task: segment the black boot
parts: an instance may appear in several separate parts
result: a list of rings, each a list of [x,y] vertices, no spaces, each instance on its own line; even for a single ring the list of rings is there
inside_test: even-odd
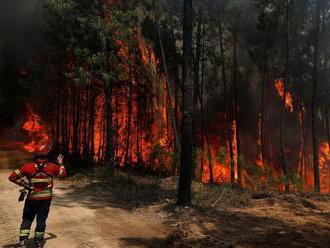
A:
[[[38,248],[43,248],[44,246],[44,242],[45,241],[41,240],[36,239],[35,242],[35,247]]]
[[[26,248],[27,246],[26,247],[27,244],[27,240],[21,240],[18,245],[17,247],[20,248]]]

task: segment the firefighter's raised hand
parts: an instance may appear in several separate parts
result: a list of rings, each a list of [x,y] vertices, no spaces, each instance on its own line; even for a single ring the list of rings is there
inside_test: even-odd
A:
[[[65,168],[63,162],[64,156],[61,154],[60,153],[57,157],[57,161],[60,166],[59,175],[60,177],[64,177],[66,175]]]
[[[59,165],[62,165],[63,163],[64,156],[61,154],[60,153],[57,157],[57,161]]]

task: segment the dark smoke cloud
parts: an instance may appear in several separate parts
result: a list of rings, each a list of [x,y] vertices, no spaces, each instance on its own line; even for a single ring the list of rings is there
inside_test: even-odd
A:
[[[2,53],[8,51],[13,57],[17,65],[21,65],[38,56],[42,44],[40,32],[42,19],[40,6],[41,0],[1,0],[0,7],[0,30],[1,34],[0,47]],[[0,58],[2,63],[4,59],[2,55]]]
[[[0,127],[14,121],[16,115],[18,114],[22,107],[22,101],[25,93],[18,79],[17,74],[19,69],[34,61],[38,60],[42,57],[43,45],[41,30],[42,23],[41,6],[42,0],[1,0],[0,3],[0,84],[0,116],[1,122]]]

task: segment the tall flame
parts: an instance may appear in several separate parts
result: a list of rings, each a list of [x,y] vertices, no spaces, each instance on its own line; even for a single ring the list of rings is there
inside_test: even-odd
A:
[[[285,91],[284,87],[284,83],[282,79],[279,79],[275,81],[275,86],[278,93],[281,98],[283,99]],[[294,108],[293,107],[293,103],[292,99],[291,94],[288,90],[286,93],[286,96],[285,103],[287,110],[288,108],[290,112],[293,112]]]
[[[50,138],[48,134],[46,125],[42,122],[42,120],[39,115],[38,115],[32,111],[32,110],[29,106],[28,109],[28,116],[27,120],[23,123],[22,128],[25,132],[26,131],[29,137],[29,142],[23,146],[24,149],[29,152],[34,152],[38,146],[46,144],[49,144],[50,140]]]
[[[320,144],[319,155],[319,167],[320,171],[321,191],[323,192],[327,192],[329,191],[330,183],[328,179],[329,177],[329,169],[330,163],[329,165],[330,157],[330,148],[328,142],[324,142]]]
[[[122,166],[126,162],[134,167],[135,165],[148,164],[152,170],[159,172],[168,172],[173,165],[172,158],[174,140],[169,108],[175,104],[169,101],[169,85],[165,76],[158,67],[160,63],[151,45],[146,42],[143,38],[136,34],[137,43],[135,44],[139,52],[131,54],[128,44],[119,38],[115,41],[120,59],[120,73],[119,77],[122,84],[113,84],[112,106],[113,132],[114,155],[118,164]],[[106,157],[107,133],[106,103],[101,81],[93,79],[99,83],[95,85],[95,100],[89,100],[88,91],[84,102],[80,107],[88,110],[90,104],[93,110],[83,120],[83,115],[74,117],[75,107],[74,101],[76,92],[70,91],[70,86],[66,89],[68,105],[62,111],[66,112],[68,139],[69,152],[72,152],[74,127],[71,119],[78,118],[79,145],[78,152],[82,153],[83,136],[87,136],[88,149],[93,152],[95,161],[101,161]],[[224,119],[225,113],[219,113],[213,126],[204,127],[210,132],[206,140],[206,134],[199,133],[199,145],[205,147],[197,153],[196,163],[200,163],[202,171],[202,182],[209,183],[210,178],[210,163],[212,163],[213,181],[219,183],[230,182],[231,173],[230,169],[231,163],[230,151],[228,139],[223,133],[223,127],[219,121]],[[41,143],[50,141],[45,124],[37,114],[30,110],[28,119],[21,128],[28,132],[30,142],[23,148],[31,152]],[[329,167],[330,151],[328,143],[321,143],[320,148],[320,176],[323,190],[329,188],[328,174]],[[248,154],[247,159],[255,162],[259,169],[269,166],[275,167],[267,155],[267,164],[262,164],[266,157],[262,158],[262,116],[260,112],[258,122],[258,135],[257,139],[258,153]],[[285,99],[285,106],[290,112],[294,112],[292,94],[287,90],[285,95],[285,85],[283,79],[279,79],[274,81],[276,90],[281,99]],[[234,180],[238,179],[237,166],[238,157],[236,139],[236,122],[232,121],[230,126],[232,135],[231,140],[234,169]],[[254,186],[248,175],[249,171],[242,166],[242,176],[243,186]],[[67,69],[71,73],[74,69],[73,54],[69,53]],[[83,123],[92,118],[92,123]],[[84,134],[84,130],[89,132],[93,134]],[[305,185],[312,185],[309,180]],[[281,175],[275,171],[274,176]],[[87,93],[81,88],[83,95]],[[312,171],[307,175],[313,175]],[[139,57],[141,61],[136,62]],[[119,32],[115,33],[119,37]],[[261,181],[266,179],[261,177]]]
[[[258,137],[257,141],[258,149],[258,156],[255,162],[258,166],[263,167],[264,167],[263,161],[262,146],[262,113],[259,113],[258,120]]]
[[[205,142],[204,147],[210,147],[210,155],[207,148],[204,153],[199,154],[204,157],[197,159],[202,161],[202,166],[203,170],[202,177],[202,181],[205,183],[209,183],[210,177],[210,164],[212,161],[213,168],[212,168],[214,183],[218,184],[228,182],[230,182],[230,168],[231,162],[229,146],[228,140],[220,140],[218,135],[214,136],[210,134],[210,144],[207,144],[207,139]],[[237,122],[233,121],[231,126],[232,136],[232,145],[234,161],[235,177],[235,181],[237,178],[237,156],[236,133],[236,123]]]

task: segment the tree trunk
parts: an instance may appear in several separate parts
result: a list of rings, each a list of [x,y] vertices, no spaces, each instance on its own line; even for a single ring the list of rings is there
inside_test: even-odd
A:
[[[172,168],[174,176],[175,175],[176,175],[178,171],[179,165],[181,160],[180,159],[180,148],[179,131],[180,133],[179,126],[179,93],[180,85],[179,70],[179,66],[177,63],[175,66],[175,76],[174,103],[174,113],[175,123],[177,131],[176,151],[175,152],[177,153],[178,161],[174,163],[173,164],[173,168]]]
[[[105,98],[106,118],[106,142],[105,147],[106,145],[105,154],[105,163],[109,163],[112,164],[114,160],[114,154],[113,133],[113,121],[112,100],[112,87],[110,82],[105,82],[104,87]]]
[[[207,146],[208,157],[209,167],[209,184],[211,185],[215,184],[214,183],[213,162],[211,150],[211,146],[209,136],[208,128],[207,128],[205,115],[203,98],[204,90],[204,77],[205,65],[204,61],[205,49],[205,42],[203,41],[203,47],[202,54],[203,52],[202,63],[202,71],[201,88],[201,93],[199,94],[199,98],[201,109],[201,120],[202,132],[205,133],[206,140]],[[203,38],[204,40],[205,34],[205,25],[203,28]],[[204,138],[203,141],[204,143]]]
[[[112,165],[114,160],[113,135],[113,122],[112,99],[112,85],[110,81],[110,74],[104,78],[104,93],[105,97],[106,117],[107,118],[106,125],[106,144],[105,159],[105,163]],[[110,69],[108,54],[108,46],[106,38],[106,29],[105,31],[106,21],[105,13],[106,11],[106,4],[102,0],[98,0],[98,5],[100,13],[101,19],[102,19],[100,29],[100,34],[101,46],[103,58],[103,70],[109,73]]]
[[[172,94],[171,90],[168,76],[167,63],[163,45],[161,33],[160,28],[160,24],[158,24],[158,35],[161,51],[162,59],[164,67],[166,86],[168,97],[169,104],[168,105],[170,113],[174,135],[175,147],[174,146],[176,157],[176,162],[173,163],[173,174],[175,174],[176,169],[176,165],[177,163],[180,168],[180,143],[178,135],[177,122],[177,114],[175,111],[177,111],[177,104],[178,98],[177,94],[177,89],[175,89],[175,95],[176,93],[175,100],[175,108],[174,112],[173,113],[172,104]],[[177,68],[177,66],[174,67]],[[175,83],[178,84],[178,82]],[[175,87],[177,87],[176,84]]]
[[[174,54],[174,59],[175,63],[173,67],[174,69],[174,84],[175,82],[174,91],[174,111],[175,123],[179,134],[179,119],[178,121],[179,115],[179,93],[181,83],[180,80],[179,72],[180,58],[176,50],[176,46],[175,41],[176,41],[174,32],[174,28],[172,28],[171,31],[171,39],[173,42],[172,46],[174,50],[173,52]],[[179,149],[177,152],[179,153]]]
[[[206,47],[205,40],[205,24],[203,27],[202,55],[201,74],[201,78],[199,94],[201,117],[201,152],[200,171],[200,179],[202,182],[203,176],[204,154],[204,142],[205,142],[204,138],[205,132],[204,113],[204,103],[203,105],[204,97],[204,83],[205,63],[205,45]]]
[[[201,48],[201,38],[202,12],[201,7],[199,7],[198,14],[197,30],[196,41],[196,54],[194,62],[194,82],[193,113],[193,121],[192,125],[193,141],[193,167],[192,171],[195,172],[195,168],[194,168],[197,163],[196,158],[197,160],[198,139],[198,125],[197,127],[198,120],[197,116],[199,92],[200,70]],[[194,172],[193,177],[194,177],[195,173]]]
[[[326,132],[327,140],[330,148],[330,116],[329,111],[330,113],[329,107],[327,107],[326,114]]]
[[[261,94],[260,113],[260,138],[260,143],[261,155],[261,159],[262,165],[265,165],[265,152],[264,139],[265,141],[264,134],[264,121],[265,103],[265,93],[266,75],[266,68],[267,60],[268,59],[264,58],[264,67],[263,67],[261,80],[262,80],[261,90]]]
[[[131,162],[131,157],[129,156],[130,148],[131,130],[132,112],[132,89],[133,85],[132,78],[132,70],[130,62],[128,62],[129,64],[129,86],[128,105],[127,128],[126,126],[126,140],[125,159],[125,166],[128,166],[128,163]],[[130,53],[129,51],[129,55],[130,57]]]
[[[285,73],[285,78],[282,83],[283,83],[284,91],[282,102],[282,105],[280,121],[280,142],[281,160],[282,168],[285,179],[285,192],[289,192],[290,189],[289,178],[288,172],[289,173],[287,164],[286,160],[285,149],[285,121],[286,105],[287,89],[289,81],[289,55],[290,57],[289,50],[289,2],[290,1],[286,0],[286,42]]]
[[[300,153],[299,164],[299,170],[301,179],[303,179],[305,175],[304,176],[305,169],[304,171],[305,161],[305,156],[306,138],[305,117],[304,114],[304,105],[302,99],[302,91],[301,89],[299,98],[300,106],[299,114],[300,116],[300,129],[301,143]]]
[[[119,122],[118,118],[119,108],[118,97],[115,97],[115,111],[114,128],[114,149],[115,159],[119,157]]]
[[[285,120],[286,106],[287,86],[287,81],[285,80],[283,81],[284,87],[284,93],[282,101],[281,115],[280,120],[280,144],[281,158],[281,162],[282,166],[283,174],[285,177],[285,191],[288,192],[289,192],[289,185],[288,170],[286,161],[285,150]]]
[[[231,112],[232,110],[230,102],[228,98],[228,91],[226,71],[225,61],[224,40],[224,36],[223,38],[224,30],[223,32],[221,21],[219,21],[220,51],[221,59],[222,57],[221,64],[221,72],[223,84],[225,108],[226,109],[225,118],[226,131],[227,137],[227,141],[229,146],[230,160],[230,172],[231,178],[230,176],[231,184],[234,185],[235,183],[235,162],[232,141],[233,143],[233,133],[231,125],[232,121],[232,116]]]
[[[238,99],[237,78],[238,71],[237,70],[237,34],[235,30],[234,32],[234,47],[233,68],[233,81],[234,101],[234,111],[236,126],[235,124],[236,130],[236,137],[237,157],[237,170],[238,184],[241,188],[242,185],[241,168],[241,154],[240,133],[240,129],[239,112]]]
[[[319,165],[318,156],[318,145],[317,122],[317,99],[319,75],[319,52],[320,25],[321,5],[320,0],[317,0],[316,5],[315,19],[316,21],[315,25],[314,46],[313,64],[312,81],[313,85],[312,90],[312,101],[311,106],[312,114],[311,118],[312,124],[312,132],[313,154],[314,179],[314,192],[319,193],[320,191]]]
[[[211,146],[209,137],[209,133],[207,127],[205,127],[205,132],[207,145],[208,154],[209,166],[209,181],[210,185],[212,185],[214,184],[214,180],[213,165],[212,155],[211,150]],[[205,115],[204,118],[205,119]],[[205,120],[203,121],[205,122]],[[205,124],[203,125],[205,126]]]
[[[63,117],[62,136],[62,144],[63,150],[65,155],[68,155],[69,151],[69,147],[68,128],[69,128],[68,121],[68,105],[69,101],[68,94],[68,88],[67,84],[64,84],[64,94],[63,99],[64,97],[63,106]]]
[[[73,153],[74,155],[78,155],[78,116],[78,112],[79,106],[78,108],[79,94],[79,88],[75,85],[73,85],[73,92],[72,103],[73,120],[72,118],[73,126]]]
[[[88,155],[87,136],[87,118],[88,114],[89,100],[89,85],[86,85],[85,90],[86,92],[85,97],[86,97],[84,102],[85,102],[84,111],[84,115],[83,132],[83,158],[86,159],[87,159]]]
[[[81,129],[82,123],[81,116],[82,102],[83,90],[81,86],[79,86],[78,89],[77,99],[76,108],[77,127],[77,155],[81,156]]]
[[[57,96],[56,113],[56,129],[55,133],[56,149],[59,150],[60,138],[60,127],[61,107],[62,94],[62,90],[59,84],[58,92],[59,90],[59,95]]]
[[[192,172],[192,145],[193,139],[192,135],[193,101],[193,81],[192,58],[192,0],[184,0],[183,21],[183,86],[182,95],[183,93],[182,102],[183,100],[182,107],[183,111],[182,116],[182,129],[181,152],[181,163],[179,179],[178,194],[177,205],[184,206],[191,205],[191,194]]]
[[[91,88],[91,99],[90,108],[89,112],[90,112],[89,128],[90,144],[89,143],[90,149],[90,161],[94,161],[95,149],[94,131],[95,127],[95,113],[96,95],[95,88],[93,85]]]

